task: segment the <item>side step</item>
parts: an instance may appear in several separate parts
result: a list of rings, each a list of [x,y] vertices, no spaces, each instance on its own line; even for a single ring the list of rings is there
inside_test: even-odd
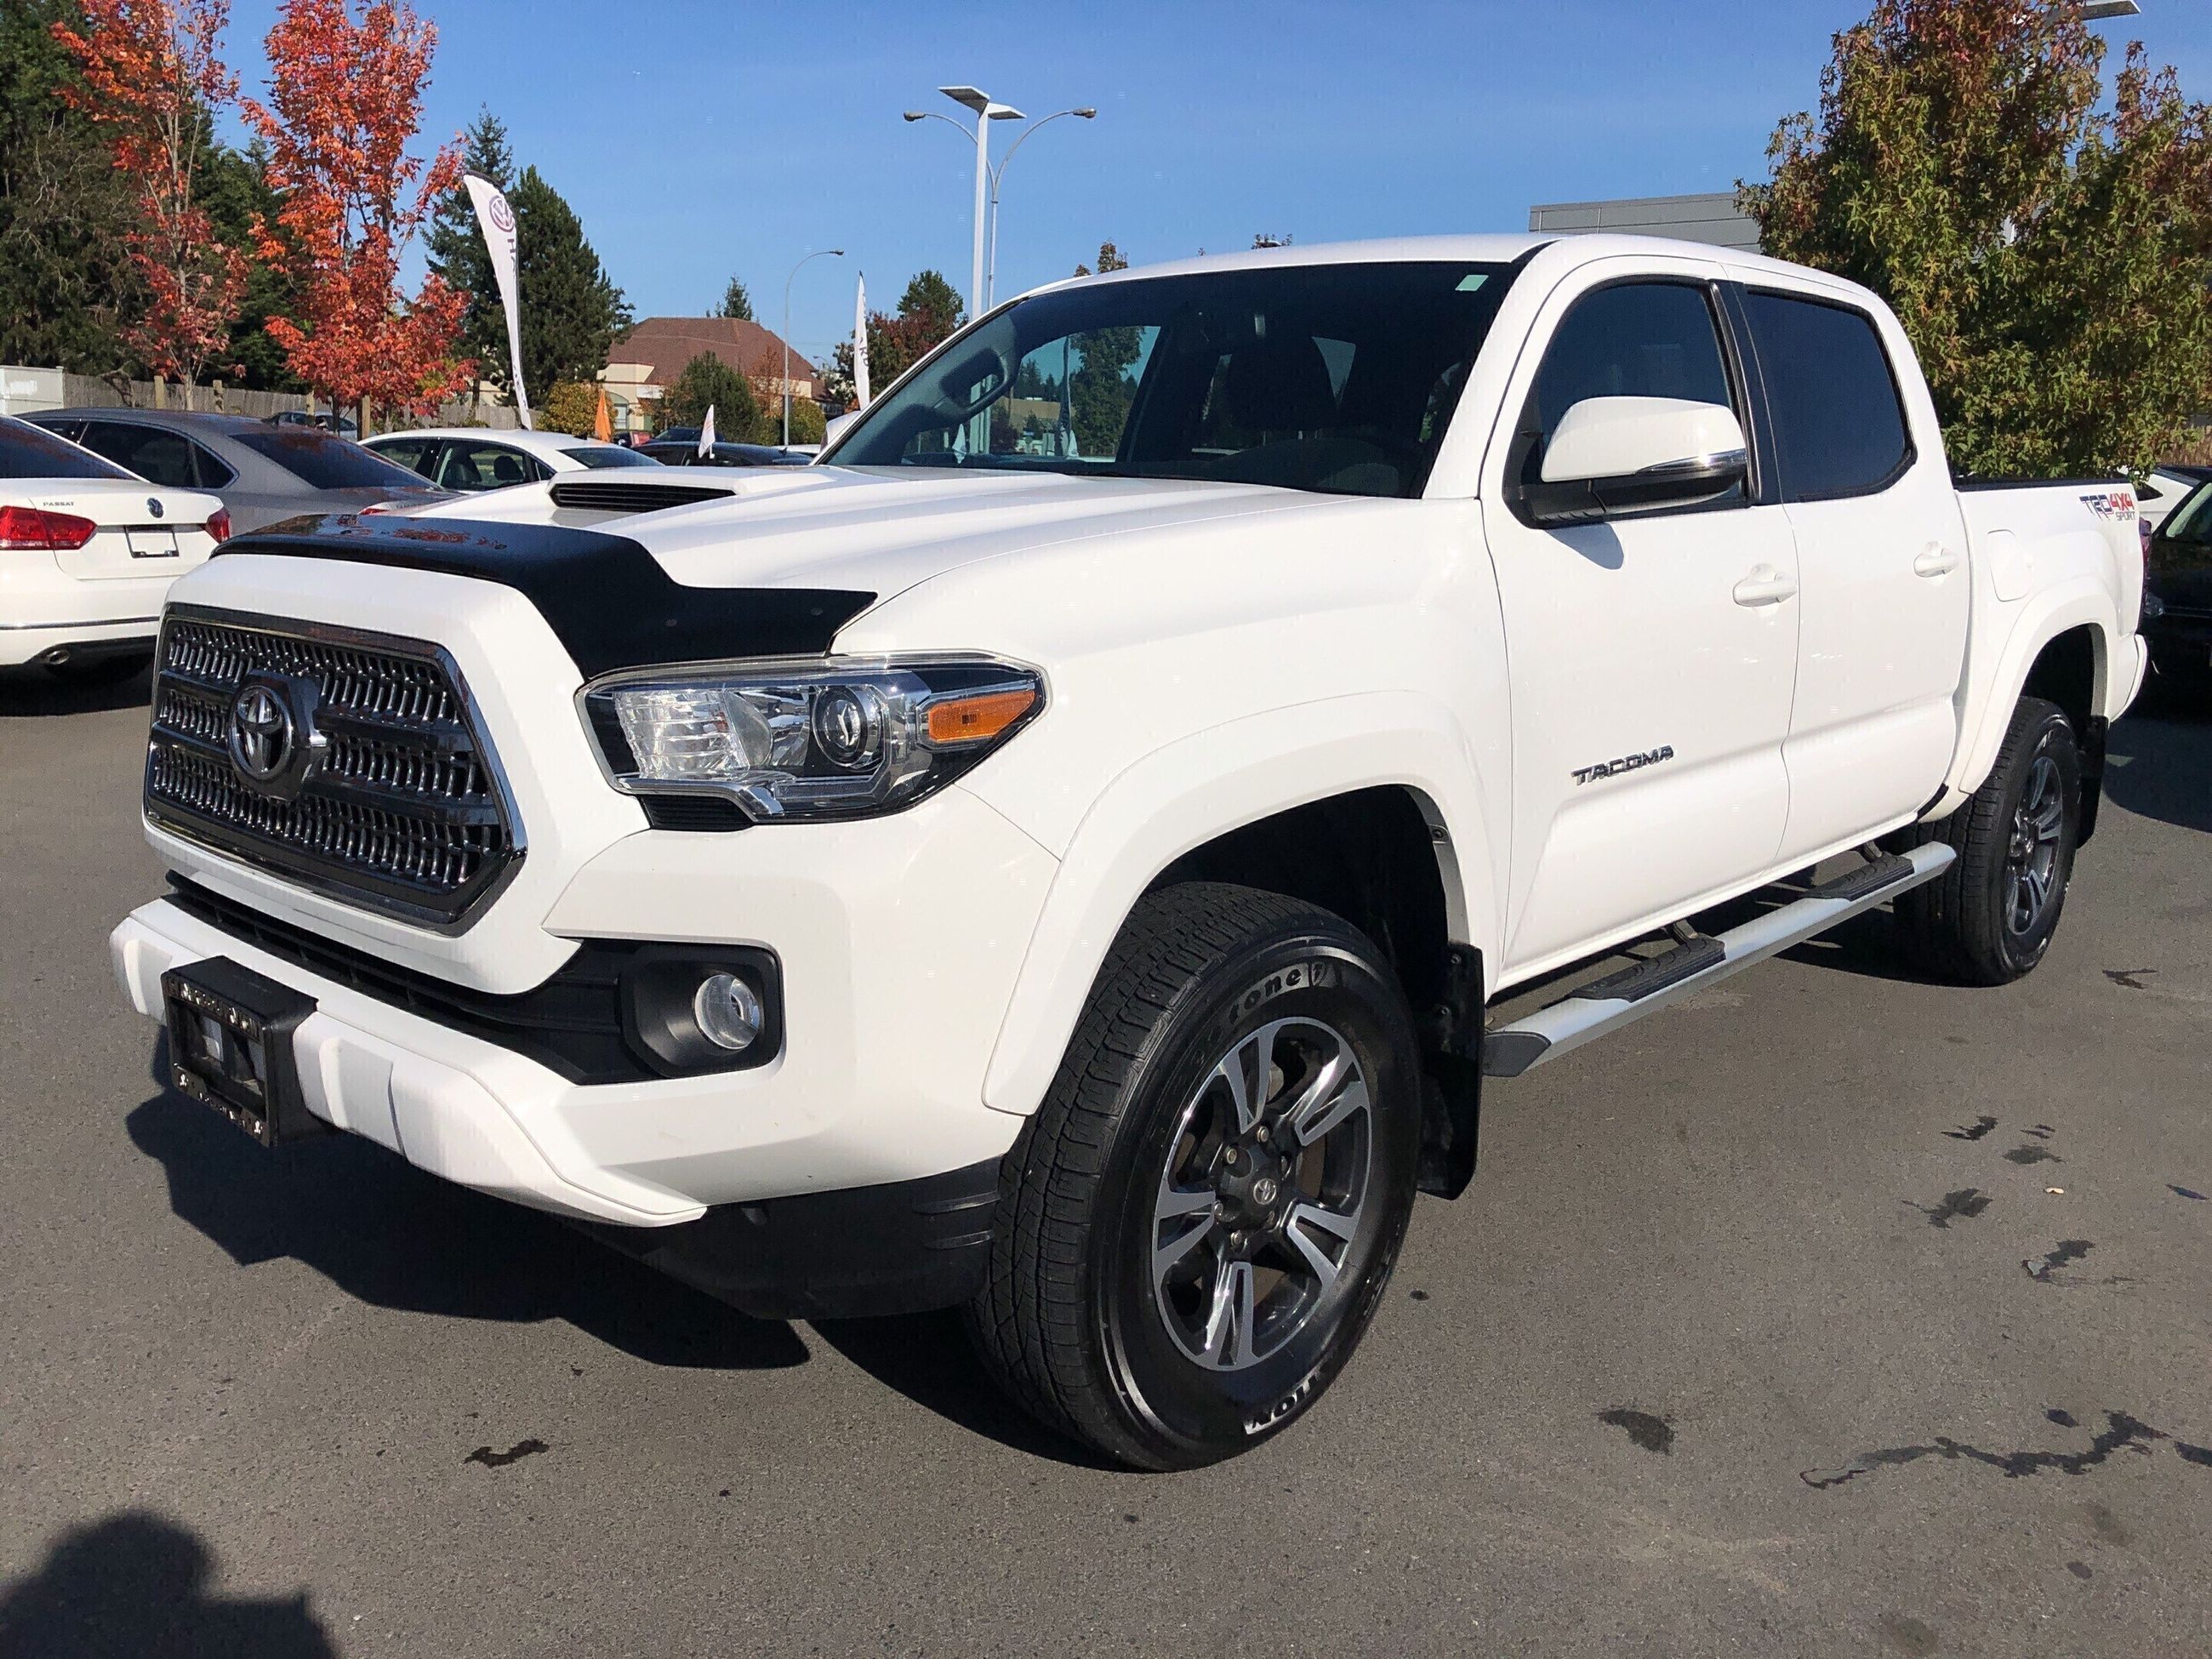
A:
[[[1695,936],[1659,956],[1580,988],[1567,997],[1484,1036],[1482,1070],[1487,1076],[1512,1077],[1620,1028],[1675,1000],[1823,933],[1848,918],[1939,876],[1956,858],[1955,849],[1943,842],[1929,842],[1902,854],[1887,854],[1811,890],[1794,902],[1715,936]]]

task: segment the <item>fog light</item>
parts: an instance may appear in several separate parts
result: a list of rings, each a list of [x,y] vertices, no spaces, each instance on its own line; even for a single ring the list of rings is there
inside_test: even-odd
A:
[[[692,1012],[698,1028],[708,1039],[723,1049],[739,1053],[750,1046],[761,1034],[764,1014],[758,994],[744,979],[729,973],[715,973],[702,980],[693,997]]]

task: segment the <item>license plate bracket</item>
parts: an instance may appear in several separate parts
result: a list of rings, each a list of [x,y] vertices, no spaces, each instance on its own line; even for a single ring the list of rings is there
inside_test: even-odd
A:
[[[314,1000],[228,959],[216,957],[169,969],[162,975],[171,1085],[180,1092],[211,1108],[265,1146],[322,1133],[330,1127],[307,1110],[299,1081],[292,1038],[299,1025],[315,1010]]]
[[[131,556],[136,559],[177,557],[179,551],[175,531],[165,527],[157,529],[130,529],[125,532],[126,544]]]

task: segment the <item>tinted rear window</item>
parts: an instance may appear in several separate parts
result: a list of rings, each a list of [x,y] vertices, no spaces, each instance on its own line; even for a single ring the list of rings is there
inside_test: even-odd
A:
[[[0,416],[0,477],[13,479],[61,478],[69,479],[122,479],[133,476],[55,434],[12,417]]]
[[[1897,385],[1874,325],[1864,314],[1846,307],[1769,293],[1751,292],[1744,301],[1776,430],[1784,499],[1813,501],[1868,493],[1881,488],[1901,471],[1911,451]]]
[[[610,445],[596,445],[564,449],[562,453],[586,468],[595,470],[613,468],[659,465],[660,462],[638,451]]]
[[[358,444],[312,428],[269,427],[262,429],[234,432],[230,435],[243,447],[269,459],[315,489],[420,489],[423,481],[415,473],[380,457]]]

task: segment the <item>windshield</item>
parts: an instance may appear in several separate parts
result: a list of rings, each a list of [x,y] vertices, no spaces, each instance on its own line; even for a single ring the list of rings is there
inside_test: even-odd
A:
[[[2212,482],[2197,486],[2171,514],[2160,526],[2158,534],[2166,541],[2197,546],[2212,545]]]
[[[1424,262],[1265,267],[1081,286],[1026,298],[958,337],[896,392],[869,409],[827,459],[830,465],[956,468],[1230,481],[1340,494],[1409,497],[1420,494],[1470,366],[1510,282],[1510,267],[1493,264]]]
[[[0,477],[14,479],[128,479],[135,476],[58,435],[9,416],[0,416]]]
[[[378,455],[357,443],[307,427],[286,426],[229,434],[235,441],[270,460],[316,489],[364,488],[421,489],[424,482],[420,476]]]

